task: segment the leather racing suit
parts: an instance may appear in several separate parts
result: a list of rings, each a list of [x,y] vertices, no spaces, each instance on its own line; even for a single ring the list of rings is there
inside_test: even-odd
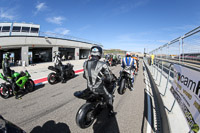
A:
[[[137,68],[136,61],[132,58],[128,56],[129,57],[124,57],[122,61],[122,65],[121,66],[123,69],[124,70],[130,74],[130,75],[129,79],[130,77],[134,82],[134,76],[133,75],[134,69],[136,69]]]
[[[115,75],[111,72],[105,62],[104,62],[97,60],[93,57],[92,59],[85,62],[83,66],[84,68],[84,72],[83,76],[87,81],[87,89],[88,89],[94,93],[97,94],[102,95],[105,99],[108,104],[112,106],[112,94],[110,94],[108,90],[110,89],[114,89],[113,85],[113,81],[117,80],[116,79]]]

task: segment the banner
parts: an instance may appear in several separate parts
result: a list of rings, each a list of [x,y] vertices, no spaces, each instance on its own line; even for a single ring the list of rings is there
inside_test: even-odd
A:
[[[179,104],[187,120],[190,127],[193,132],[197,132],[199,131],[200,121],[200,72],[184,67],[183,66],[174,64],[174,81],[170,90]]]

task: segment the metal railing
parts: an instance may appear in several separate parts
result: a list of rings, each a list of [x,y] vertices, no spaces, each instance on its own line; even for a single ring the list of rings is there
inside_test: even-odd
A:
[[[72,40],[76,41],[85,42],[98,45],[102,46],[102,44],[98,42],[93,41],[81,38],[68,35],[56,33],[50,32],[46,32],[40,31],[39,34],[39,36],[46,36],[55,38],[59,38]]]
[[[179,37],[169,42],[150,52],[148,53],[155,55],[155,58],[160,58],[168,60],[173,60],[183,63],[183,64],[187,62],[192,63],[199,65],[200,65],[200,26]]]
[[[155,58],[155,59],[152,64],[152,59],[150,58],[144,58],[144,62],[148,65],[146,65],[150,71],[151,74],[153,78],[155,83],[156,83],[159,90],[160,94],[165,101],[164,107],[167,111],[168,113],[168,117],[171,113],[174,114],[171,112],[177,112],[177,107],[174,111],[175,103],[177,102],[174,97],[172,97],[171,89],[170,89],[174,81],[174,65],[177,64],[190,69],[193,70],[197,71],[195,72],[200,72],[200,68],[191,65],[180,63],[182,62],[177,62],[173,60],[169,60],[161,58]],[[170,106],[165,105],[168,101],[170,102]],[[188,130],[187,127],[186,130]],[[174,124],[169,124],[172,125]],[[192,130],[191,128],[190,131]],[[177,103],[176,105],[178,105]],[[175,114],[177,113],[173,113]]]

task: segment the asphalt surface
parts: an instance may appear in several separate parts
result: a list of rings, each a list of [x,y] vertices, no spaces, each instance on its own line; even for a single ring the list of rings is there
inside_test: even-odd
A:
[[[74,91],[82,90],[86,88],[86,81],[81,74],[63,84],[59,83],[55,85],[49,85],[48,83],[42,86],[38,86],[34,92],[24,95],[21,100],[17,100],[13,97],[8,99],[4,99],[0,98],[0,114],[6,119],[12,122],[17,125],[23,129],[27,132],[37,133],[44,132],[69,133],[93,133],[91,132],[100,133],[104,132],[115,133],[119,132],[124,133],[136,133],[143,132],[143,128],[147,126],[143,124],[144,110],[144,91],[145,87],[142,66],[142,62],[140,62],[140,70],[138,75],[136,78],[134,86],[134,91],[127,90],[124,95],[119,95],[116,90],[115,94],[114,105],[114,109],[117,114],[115,117],[108,118],[106,110],[101,113],[96,120],[93,125],[86,129],[80,129],[76,124],[75,120],[76,114],[78,110],[85,102],[84,100],[78,99],[73,96]],[[112,72],[118,77],[119,75],[119,71],[121,70],[120,65],[111,67]]]

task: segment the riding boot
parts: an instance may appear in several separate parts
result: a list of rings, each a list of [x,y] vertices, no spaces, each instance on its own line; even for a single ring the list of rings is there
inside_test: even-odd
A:
[[[108,105],[108,116],[111,117],[116,115],[117,113],[118,112],[114,112],[113,107],[113,105],[109,104]]]
[[[66,83],[66,81],[64,73],[63,74],[63,71],[61,75],[62,79],[61,83]]]
[[[130,86],[129,90],[132,91],[134,90],[133,86],[134,78],[129,80],[130,84]]]
[[[66,80],[63,78],[61,82],[62,83],[66,83]]]
[[[107,100],[108,114],[110,116],[114,116],[118,113],[114,112],[113,107],[113,99],[112,95],[109,95],[108,99]]]
[[[22,99],[22,97],[17,93],[19,92],[15,93],[15,99]]]

